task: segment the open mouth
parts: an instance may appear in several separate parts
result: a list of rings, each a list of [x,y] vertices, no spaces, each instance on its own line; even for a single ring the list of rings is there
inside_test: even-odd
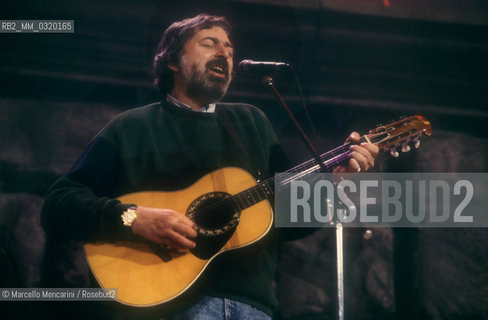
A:
[[[208,70],[212,71],[212,72],[222,76],[227,76],[228,72],[228,70],[227,63],[224,61],[211,61],[208,66]]]

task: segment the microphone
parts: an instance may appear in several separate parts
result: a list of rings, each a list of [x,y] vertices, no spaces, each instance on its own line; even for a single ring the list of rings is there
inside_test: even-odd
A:
[[[238,65],[238,71],[239,73],[262,74],[270,72],[280,71],[291,68],[289,64],[282,62],[274,62],[260,61],[246,60],[242,60]]]

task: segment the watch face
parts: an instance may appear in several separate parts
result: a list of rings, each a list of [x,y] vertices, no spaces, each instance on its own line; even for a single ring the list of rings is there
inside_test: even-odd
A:
[[[131,226],[133,222],[137,216],[136,214],[136,210],[131,207],[132,208],[130,208],[123,212],[123,214],[121,215],[123,223],[126,226]]]

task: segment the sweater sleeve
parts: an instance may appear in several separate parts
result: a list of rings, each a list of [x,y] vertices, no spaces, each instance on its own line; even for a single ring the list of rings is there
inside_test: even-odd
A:
[[[47,235],[55,238],[85,241],[107,239],[118,237],[126,238],[131,234],[131,230],[122,224],[120,216],[131,204],[123,204],[114,198],[122,182],[120,179],[120,166],[121,160],[116,145],[102,136],[97,136],[90,144],[67,175],[58,180],[48,191],[41,213],[41,223]]]

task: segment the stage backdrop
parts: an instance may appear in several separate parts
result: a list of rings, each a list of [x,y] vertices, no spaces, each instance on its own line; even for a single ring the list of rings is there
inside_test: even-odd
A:
[[[308,124],[293,78],[288,74],[275,77],[276,84],[318,148],[324,151],[343,142],[350,131],[362,132],[400,116],[422,114],[432,122],[433,135],[423,141],[421,148],[395,159],[383,154],[377,162],[377,170],[396,172],[484,172],[488,170],[487,112],[488,84],[488,7],[484,1],[445,1],[413,2],[404,0],[292,1],[257,0],[253,1],[128,1],[89,0],[85,1],[1,1],[0,19],[74,19],[75,28],[72,34],[0,34],[0,287],[34,287],[89,286],[89,276],[78,243],[60,244],[47,239],[39,223],[39,215],[46,189],[71,166],[95,134],[118,113],[161,99],[152,85],[151,65],[155,47],[164,29],[173,21],[202,12],[224,15],[233,23],[232,39],[236,50],[236,63],[242,59],[282,61],[292,64],[300,80],[313,125]],[[487,229],[346,229],[345,234],[345,273],[346,319],[426,318],[431,319],[479,319],[488,317],[488,282]],[[335,319],[337,306],[336,292],[335,241],[333,229],[323,229],[304,239],[283,244],[280,265],[274,288],[281,303],[280,316],[286,319]],[[247,102],[259,106],[270,118],[291,160],[297,162],[310,158],[283,110],[257,77],[237,75],[225,100]],[[1,319],[65,313],[85,317],[88,309],[82,304],[32,304],[8,303],[0,308]]]

